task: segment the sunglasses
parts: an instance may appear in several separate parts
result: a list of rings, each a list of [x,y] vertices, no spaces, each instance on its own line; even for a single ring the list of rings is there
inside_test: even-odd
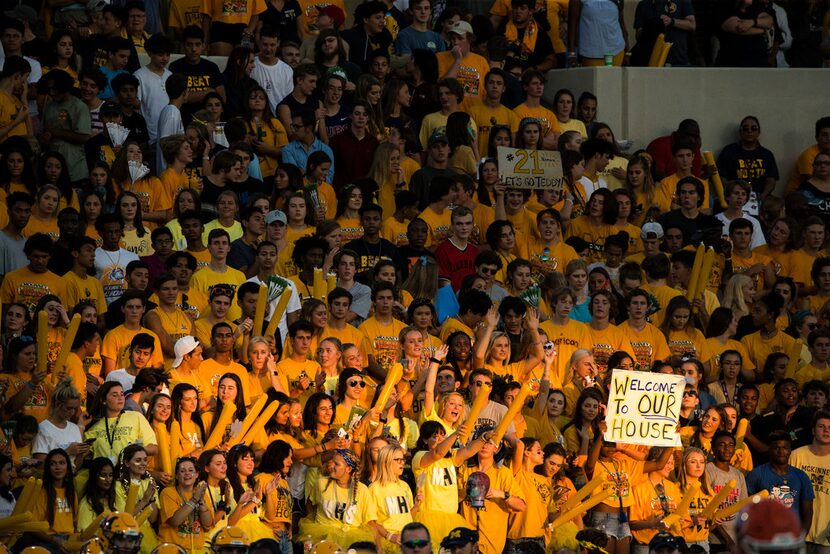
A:
[[[807,326],[809,330],[815,330],[818,326],[818,324],[816,323],[808,323]]]
[[[354,387],[365,388],[366,384],[364,381],[360,380],[352,380],[347,382],[348,387]]]
[[[488,386],[492,386],[492,384],[491,382],[479,381],[478,380],[473,382],[474,385],[479,387],[487,385]]]
[[[422,540],[412,540],[401,543],[406,547],[412,549],[419,548],[423,548],[430,544],[430,541],[421,539]]]
[[[697,391],[692,390],[690,391],[684,391],[683,396],[697,397],[698,395]]]

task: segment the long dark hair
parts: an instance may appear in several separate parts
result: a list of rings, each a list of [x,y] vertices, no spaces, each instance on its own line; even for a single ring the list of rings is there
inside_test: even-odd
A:
[[[563,434],[568,427],[574,426],[577,430],[581,429],[586,422],[584,419],[581,411],[584,403],[589,399],[595,399],[599,405],[603,403],[602,393],[597,389],[592,387],[583,390],[578,399],[575,406],[574,416],[571,421],[566,424],[562,430]],[[597,416],[590,423],[594,436],[594,440],[601,440],[599,428],[600,415],[599,410]]]
[[[228,372],[221,376],[218,383],[227,378],[233,380],[237,387],[237,394],[235,400],[236,410],[233,418],[241,422],[245,419],[247,412],[244,401],[243,388],[240,378],[236,374]],[[216,426],[225,405],[217,393],[216,400],[216,404],[213,411],[213,416],[210,428],[204,440],[212,433]]]
[[[11,482],[8,487],[4,486],[0,487],[0,498],[4,499],[8,502],[14,501],[14,497],[11,491]],[[7,464],[13,464],[13,461],[10,457],[0,453],[0,472]]]
[[[362,370],[357,368],[350,367],[343,369],[338,378],[336,393],[336,399],[338,404],[342,402],[345,397],[345,394],[347,387],[348,380],[356,376],[363,378],[364,374]]]
[[[283,405],[290,405],[292,400],[289,396],[270,387],[267,393],[270,402],[278,402],[278,407],[273,416],[265,425],[264,428],[267,434],[270,435],[282,433],[291,435],[290,423],[286,425],[280,425],[276,420],[277,413]]]
[[[17,357],[23,350],[31,346],[35,346],[35,341],[33,337],[29,335],[25,335],[13,338],[8,345],[4,362],[3,373],[14,374],[17,372]]]
[[[449,145],[453,153],[459,147],[463,145],[472,146],[472,138],[469,132],[470,115],[464,112],[454,112],[448,116],[446,127],[446,133]]]
[[[136,211],[132,223],[136,229],[136,233],[138,237],[143,237],[149,233],[143,222],[143,214],[141,200],[135,192],[123,190],[118,196],[115,203],[115,213],[120,221],[122,222],[122,228],[126,222],[121,213],[120,205],[123,199],[127,197],[132,197],[136,202]]]
[[[253,459],[255,456],[253,449],[244,444],[238,444],[231,448],[227,455],[227,463],[228,467],[227,476],[233,490],[235,500],[239,501],[239,499],[244,492],[244,484],[252,489],[256,487],[256,481],[253,474],[247,477],[246,482],[242,483],[237,469],[238,461],[249,454]]]
[[[74,191],[72,187],[67,161],[63,155],[55,151],[47,151],[40,157],[38,165],[39,175],[39,181],[40,185],[47,184],[45,171],[46,161],[50,158],[57,160],[61,165],[61,170],[56,183],[49,183],[54,185],[59,189],[61,196],[65,199],[67,203],[71,202]]]
[[[55,508],[57,504],[57,497],[55,481],[51,471],[51,463],[54,458],[60,456],[64,457],[67,465],[67,471],[66,475],[63,479],[62,485],[65,493],[65,498],[72,512],[73,526],[76,524],[77,512],[77,500],[71,461],[69,456],[65,450],[58,448],[50,451],[47,455],[44,464],[44,470],[42,483],[42,487],[46,496],[46,518],[50,527],[53,527],[55,522]]]
[[[199,457],[197,467],[199,473],[198,480],[208,483],[208,474],[207,467],[215,456],[219,455],[223,456],[227,461],[227,454],[217,449],[210,449],[203,452]],[[220,492],[219,502],[214,501],[212,495],[210,497],[214,505],[212,506],[215,511],[217,510],[216,505],[220,503],[220,502],[228,505],[230,504],[229,499],[225,498],[226,487],[229,482],[227,478],[220,480],[218,485]]]
[[[89,414],[93,417],[93,421],[89,424],[87,428],[90,428],[101,419],[106,417],[106,405],[105,400],[110,390],[116,387],[119,387],[123,389],[123,385],[117,381],[106,381],[101,385],[93,398],[88,410]]]
[[[317,392],[310,396],[303,410],[303,425],[306,431],[310,432],[313,438],[317,438],[318,434],[317,430],[317,426],[319,422],[317,418],[317,410],[322,401],[328,401],[332,403],[332,408],[334,408],[334,402],[330,396],[323,392]]]
[[[136,453],[143,452],[146,454],[146,449],[141,445],[137,443],[133,443],[126,446],[119,455],[118,469],[118,473],[116,477],[118,483],[122,486],[125,493],[128,491],[131,481],[131,477],[128,465],[129,462]],[[145,472],[141,479],[151,478],[149,472]]]
[[[260,472],[273,474],[278,472],[284,477],[286,476],[283,471],[285,460],[292,456],[292,447],[286,442],[281,440],[277,440],[270,443],[263,454],[258,468]]]
[[[436,421],[428,420],[421,425],[418,439],[415,447],[413,451],[413,455],[418,452],[423,451],[430,451],[427,441],[439,432],[446,432],[442,424]],[[449,450],[444,458],[449,457],[453,454]]]
[[[71,32],[66,29],[56,29],[50,36],[45,59],[43,59],[43,66],[55,69],[58,62],[58,57],[56,51],[58,44],[63,37],[70,37],[72,40],[73,50],[73,54],[68,60],[68,67],[74,70],[77,70],[76,55],[77,53],[76,42]]]
[[[204,439],[205,435],[205,429],[201,417],[201,413],[198,408],[199,394],[197,388],[187,383],[178,383],[173,389],[171,394],[172,410],[172,420],[179,422],[181,425],[181,404],[184,392],[191,390],[196,392],[197,396],[197,409],[193,413],[191,417],[192,421],[196,424],[200,431]]]
[[[249,58],[253,51],[249,48],[237,46],[232,51],[227,60],[226,66],[223,75],[225,85],[231,87],[238,84],[245,83],[248,76],[245,71]]]
[[[11,177],[8,167],[8,157],[14,153],[20,154],[24,161],[24,166],[20,178],[28,193],[35,197],[37,190],[35,174],[33,167],[32,158],[33,154],[31,149],[27,143],[14,140],[17,137],[10,137],[3,146],[0,154],[2,157],[2,163],[0,163],[0,186],[9,192],[8,188],[11,183]],[[19,137],[21,140],[25,137]]]

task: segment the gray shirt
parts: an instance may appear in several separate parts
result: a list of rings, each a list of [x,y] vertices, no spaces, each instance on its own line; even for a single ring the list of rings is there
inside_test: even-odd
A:
[[[707,482],[712,489],[714,493],[718,492],[731,480],[735,480],[736,486],[721,504],[718,509],[724,508],[734,504],[748,496],[746,481],[742,472],[734,467],[730,466],[729,471],[725,472],[716,467],[711,461],[706,466],[705,473]],[[735,522],[737,514],[735,514],[725,520],[722,526],[734,540],[736,536],[735,529]],[[718,544],[722,544],[720,540],[713,532],[710,536],[710,542]]]
[[[23,251],[23,249],[26,239],[24,238],[17,239],[10,236],[4,231],[0,231],[0,275],[5,275],[28,264],[28,260]]]

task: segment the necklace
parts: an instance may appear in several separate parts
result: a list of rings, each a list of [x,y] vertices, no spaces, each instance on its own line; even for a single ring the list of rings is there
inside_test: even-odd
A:
[[[111,450],[113,449],[116,433],[117,428],[120,421],[121,414],[119,414],[113,426],[112,430],[112,434],[110,436],[110,431],[108,423],[108,418],[104,416],[106,438]]]
[[[111,266],[116,266],[120,267],[121,250],[120,248],[117,250],[118,254],[118,256],[116,260],[114,260],[107,250],[102,248],[102,251],[106,256],[109,260]]]

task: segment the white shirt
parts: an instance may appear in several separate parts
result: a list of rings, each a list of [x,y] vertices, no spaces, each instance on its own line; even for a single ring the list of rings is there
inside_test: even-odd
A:
[[[122,248],[117,251],[107,251],[100,247],[95,250],[95,263],[94,265],[97,279],[102,282],[106,301],[108,305],[120,297],[124,292],[126,280],[126,267],[130,262],[139,260],[139,257],[134,253]]]
[[[65,428],[59,428],[47,419],[39,423],[39,428],[32,447],[32,454],[47,454],[52,450],[58,448],[66,450],[71,444],[83,442],[80,429],[77,425],[67,420]]]
[[[750,215],[745,210],[741,217],[751,222],[753,227],[750,250],[752,250],[767,243],[760,223],[754,216]],[[715,217],[723,224],[723,237],[728,239],[729,233],[729,226],[732,220],[727,218],[725,212],[720,212]]]
[[[141,112],[146,121],[151,145],[156,142],[158,134],[158,126],[159,116],[163,108],[170,102],[166,90],[165,85],[167,78],[173,74],[166,68],[160,76],[145,66],[136,71],[133,75],[139,80],[138,97],[141,102]]]
[[[120,383],[124,391],[128,392],[132,390],[136,377],[127,372],[126,368],[122,368],[113,371],[108,374],[105,381],[114,381]]]
[[[282,315],[278,328],[283,341],[288,335],[286,314],[297,312],[301,309],[301,305],[299,295],[293,282],[286,279],[291,292],[291,296],[285,311]],[[278,303],[279,297],[269,298],[276,294],[274,287],[269,287],[269,296],[268,315],[273,314]],[[246,281],[260,284],[264,284],[256,275]]]
[[[602,176],[598,175],[598,182],[595,184],[592,180],[585,176],[581,177],[578,182],[582,184],[586,194],[586,202],[591,195],[591,194],[600,188],[608,188],[607,183]]]
[[[271,110],[276,116],[277,106],[293,89],[293,69],[286,63],[278,59],[276,64],[272,65],[267,65],[261,62],[257,55],[251,77],[255,80],[266,90]]]
[[[160,140],[166,137],[178,134],[184,134],[185,132],[180,109],[172,104],[166,104],[162,109],[158,117],[157,134],[158,141],[156,146],[157,164],[157,171],[159,175],[167,167],[161,151]]]

